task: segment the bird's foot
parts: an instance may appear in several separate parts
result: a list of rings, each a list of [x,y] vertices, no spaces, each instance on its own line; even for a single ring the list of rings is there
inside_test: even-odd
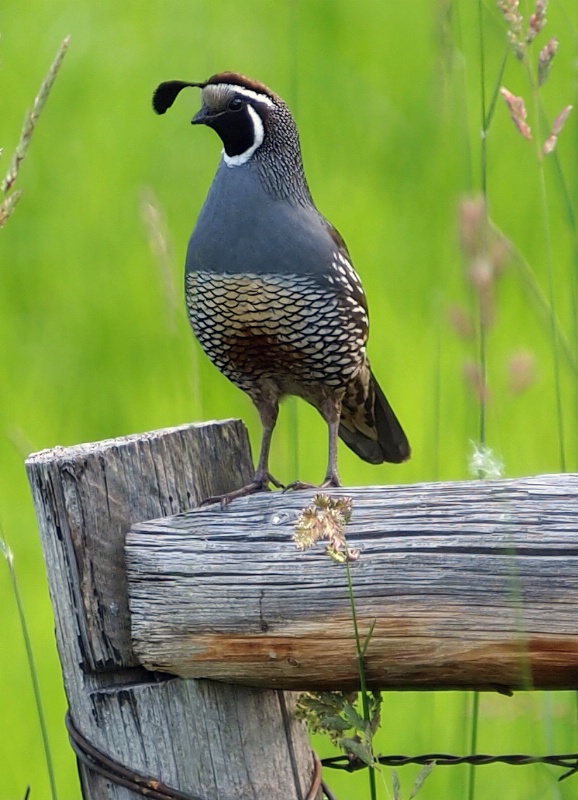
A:
[[[335,472],[327,475],[323,483],[319,485],[314,484],[297,480],[285,487],[284,492],[291,491],[296,491],[306,489],[316,489],[337,488],[343,486],[337,473]]]
[[[216,503],[220,504],[223,511],[229,503],[236,499],[263,491],[271,491],[268,484],[272,484],[277,488],[284,489],[284,485],[282,484],[268,472],[262,472],[258,471],[250,483],[236,490],[220,495],[208,497],[199,504],[203,506]]]
[[[290,491],[297,491],[307,489],[315,489],[320,488],[318,485],[297,480],[291,483],[284,488],[283,493]]]
[[[268,482],[273,484],[276,488],[282,489],[284,490],[285,489],[285,485],[280,482],[273,476],[269,473],[267,471],[266,476]]]

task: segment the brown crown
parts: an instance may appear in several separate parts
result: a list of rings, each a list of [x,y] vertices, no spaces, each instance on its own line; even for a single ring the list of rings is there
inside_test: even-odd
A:
[[[269,97],[274,100],[280,99],[278,95],[272,91],[269,87],[262,83],[239,73],[229,71],[212,75],[206,82],[206,84],[228,84],[235,85],[246,88]]]

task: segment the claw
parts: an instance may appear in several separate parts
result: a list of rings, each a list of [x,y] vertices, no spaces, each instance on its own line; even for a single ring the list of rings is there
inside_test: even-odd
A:
[[[314,484],[297,480],[286,486],[283,492],[292,491],[297,491],[305,489],[314,489],[337,488],[342,486],[339,476],[335,473],[329,474],[321,485]]]
[[[262,475],[257,472],[252,482],[236,490],[220,495],[208,497],[200,503],[200,507],[215,503],[219,503],[223,511],[233,500],[256,493],[263,491],[271,491],[269,483],[273,484],[276,488],[284,489],[284,485],[282,484],[268,472]]]
[[[290,491],[296,491],[308,489],[314,489],[319,488],[318,485],[297,480],[291,483],[284,488],[283,493]]]

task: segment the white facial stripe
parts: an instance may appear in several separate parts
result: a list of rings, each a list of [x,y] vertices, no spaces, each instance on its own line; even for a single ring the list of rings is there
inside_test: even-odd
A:
[[[240,154],[229,157],[223,149],[223,158],[228,167],[233,167],[240,166],[247,162],[262,143],[264,138],[264,129],[262,121],[258,113],[254,110],[252,106],[248,105],[247,110],[253,122],[254,141],[252,145],[244,152]]]
[[[224,86],[225,86],[232,91],[245,97],[262,103],[270,107],[274,106],[273,101],[266,95],[244,87],[233,84],[218,84]]]

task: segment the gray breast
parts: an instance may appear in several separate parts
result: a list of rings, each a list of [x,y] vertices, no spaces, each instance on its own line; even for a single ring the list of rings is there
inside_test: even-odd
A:
[[[334,255],[335,245],[321,215],[314,206],[290,202],[286,199],[275,199],[264,190],[256,165],[249,164],[239,167],[228,167],[222,161],[210,190],[189,243],[186,266],[188,272],[201,270],[218,272],[263,274],[272,273],[289,273],[321,276],[328,270]]]

